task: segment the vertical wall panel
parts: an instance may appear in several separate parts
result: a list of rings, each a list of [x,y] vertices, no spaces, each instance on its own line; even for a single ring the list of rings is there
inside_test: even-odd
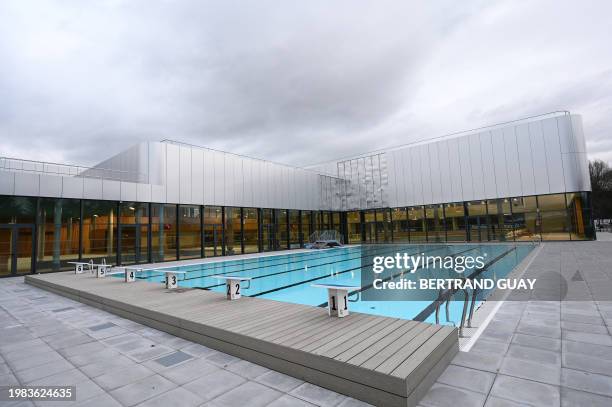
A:
[[[423,194],[423,198],[424,202],[434,202],[433,197],[433,189],[432,184],[433,182],[430,168],[429,157],[429,149],[427,143],[422,145],[418,146],[417,151],[420,161],[420,169],[422,180]]]
[[[580,172],[576,155],[577,149],[576,141],[572,133],[572,128],[569,114],[558,118],[557,119],[557,126],[559,130],[559,137],[561,150],[563,161],[564,178],[566,190],[575,191],[580,189],[581,181]]]
[[[166,144],[166,196],[166,201],[172,203],[176,203],[180,202],[180,147],[173,144]]]
[[[482,171],[483,179],[484,197],[490,199],[497,197],[496,176],[493,151],[492,147],[491,132],[485,132],[479,133],[480,148],[482,159]]]
[[[456,139],[448,139],[447,142],[449,162],[450,173],[451,177],[451,185],[452,197],[451,201],[459,201],[463,200],[461,165],[459,156],[460,154],[459,147],[458,143]]]
[[[525,195],[522,190],[521,185],[522,185],[520,169],[519,168],[519,159],[518,155],[515,128],[514,126],[510,127],[503,128],[504,147],[505,149],[508,179],[509,191],[511,196],[516,196]]]
[[[493,158],[497,191],[497,197],[507,197],[511,196],[508,178],[508,175],[506,161],[506,156],[504,142],[504,136],[502,130],[496,129],[491,131],[491,141],[493,154]]]
[[[484,181],[483,162],[480,141],[480,135],[476,133],[468,136],[469,142],[470,159],[469,159],[471,170],[473,190],[474,198],[479,199],[486,197],[484,185]]]
[[[450,162],[448,144],[447,139],[442,141],[436,142],[439,160],[440,177],[442,197],[442,202],[453,202],[452,183],[452,178],[450,170]]]
[[[516,140],[518,152],[518,163],[522,185],[521,186],[522,195],[532,195],[536,194],[534,171],[534,166],[532,156],[531,140],[528,123],[516,125],[515,132],[516,130]]]
[[[472,174],[470,160],[471,160],[469,140],[468,138],[464,136],[456,139],[459,150],[459,154],[458,158],[460,163],[461,177],[462,195],[464,200],[471,200],[475,199]]]
[[[192,148],[191,154],[192,152],[191,160],[192,164],[191,199],[191,203],[199,205],[203,204],[204,200],[204,150],[197,148]]]
[[[214,178],[214,205],[225,205],[225,171],[224,154],[216,151],[212,151],[214,167],[213,180]]]
[[[550,118],[542,121],[542,126],[545,148],[548,160],[547,160],[550,191],[551,193],[564,192],[565,190],[564,175],[563,164],[560,147],[557,124],[556,118]]]
[[[533,163],[534,167],[534,178],[535,190],[537,194],[546,194],[550,193],[548,169],[548,159],[546,150],[541,122],[537,121],[528,124],[528,129],[530,136]]]
[[[180,200],[176,203],[191,203],[192,172],[191,151],[191,147],[181,146],[179,148],[180,153],[179,158],[179,186]]]

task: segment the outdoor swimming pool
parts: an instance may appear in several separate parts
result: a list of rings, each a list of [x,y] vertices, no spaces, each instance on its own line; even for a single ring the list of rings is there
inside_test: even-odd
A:
[[[138,279],[163,282],[165,276],[156,270],[176,270],[186,272],[179,277],[179,286],[225,292],[225,281],[211,276],[217,275],[251,277],[250,286],[243,284],[242,295],[314,306],[327,306],[327,294],[324,289],[312,287],[312,284],[336,283],[362,287],[358,301],[351,303],[351,311],[408,319],[418,318],[430,322],[435,322],[434,314],[426,310],[433,301],[405,297],[399,301],[366,301],[362,297],[372,286],[362,286],[361,269],[372,265],[367,263],[372,256],[389,256],[400,250],[412,255],[459,256],[485,256],[486,262],[481,277],[503,278],[519,264],[532,250],[534,246],[507,244],[483,245],[458,244],[454,245],[431,244],[419,245],[383,245],[356,246],[265,256],[159,268],[138,273]],[[432,268],[418,271],[419,277],[434,278],[456,278],[455,272]],[[457,294],[459,301],[450,301],[450,323],[460,321],[463,304],[463,295]],[[384,278],[398,278],[397,274],[392,272],[380,274]],[[478,298],[484,298],[490,293],[482,292]],[[440,317],[440,323],[446,323],[446,318]],[[350,298],[358,298],[355,292]]]

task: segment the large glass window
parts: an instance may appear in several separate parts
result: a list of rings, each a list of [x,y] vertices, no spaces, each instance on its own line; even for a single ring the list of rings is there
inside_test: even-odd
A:
[[[537,210],[536,196],[530,196],[528,197],[515,197],[510,200],[512,208],[515,240],[532,240],[535,238],[539,238],[541,220]]]
[[[590,197],[589,193],[583,192],[581,193],[568,193],[566,198],[567,200],[567,206],[570,223],[570,236],[572,240],[579,240],[594,239],[594,232],[592,226]]]
[[[567,210],[566,209],[565,194],[553,194],[551,195],[542,195],[537,198],[538,204],[538,208],[541,220],[541,236],[543,240],[569,240],[569,228],[570,228]]]
[[[311,234],[314,232],[313,223],[314,219],[311,211],[301,211],[302,223],[302,239],[303,243],[309,243]]]
[[[389,209],[377,209],[376,212],[376,228],[377,238],[378,242],[382,243],[386,243],[391,241],[391,221],[389,211]]]
[[[37,198],[8,196],[0,197],[0,276],[9,275],[25,274],[31,272],[34,265],[35,256],[34,252],[35,242],[34,226],[36,215],[36,206]]]
[[[513,219],[511,211],[510,199],[504,198],[506,199],[487,200],[487,207],[489,223],[489,239],[495,241],[510,241],[514,240],[513,231]]]
[[[254,253],[259,252],[259,227],[258,210],[255,208],[243,208],[243,225],[244,247],[244,253]]]
[[[289,244],[291,249],[300,248],[300,235],[299,231],[300,225],[300,216],[298,210],[289,210],[289,238],[290,240]]]
[[[204,228],[203,232],[204,238],[204,253],[205,257],[222,256],[223,232],[223,228],[222,207],[218,206],[206,206],[204,209]]]
[[[277,250],[278,246],[278,243],[276,238],[277,234],[277,226],[275,218],[275,214],[273,209],[261,209],[262,217],[262,243],[264,251],[270,251]]]
[[[116,256],[117,240],[117,203],[109,201],[91,201],[87,200],[83,202],[83,253],[82,258],[86,260],[93,259],[97,263],[105,259],[108,264],[115,264],[117,260]]]
[[[408,215],[408,220],[410,231],[410,242],[423,242],[427,241],[427,237],[425,225],[424,212],[424,208],[421,206],[414,207],[407,207]]]
[[[176,217],[177,211],[177,205],[167,204],[151,204],[151,222],[152,232],[151,253],[153,262],[177,260],[177,221]]]
[[[201,240],[202,236],[201,229],[201,211],[200,206],[184,205],[179,205],[179,255],[180,259],[186,259],[201,258],[202,243]]]
[[[288,249],[288,211],[284,209],[279,210],[275,210],[277,221],[278,229],[278,246],[277,250],[280,249]]]
[[[364,221],[365,243],[377,243],[377,235],[376,214],[376,210],[368,210],[364,212]]]
[[[36,198],[8,196],[0,196],[0,224],[34,224],[36,216]]]
[[[358,211],[352,211],[347,213],[348,240],[348,244],[357,244],[362,242],[362,236],[361,213]]]
[[[446,240],[445,234],[444,219],[443,204],[437,205],[427,205],[425,208],[426,223],[428,240],[430,242],[442,242]]]
[[[447,241],[451,242],[456,241],[466,241],[466,232],[465,211],[464,202],[456,202],[454,203],[449,203],[444,205],[445,217],[445,221]]]
[[[409,231],[406,208],[402,207],[400,208],[395,208],[391,209],[392,233],[393,238],[393,242],[409,242]]]
[[[65,262],[78,260],[79,256],[80,222],[80,201],[68,199],[41,198],[38,219],[38,248],[36,268],[38,272],[44,272],[66,270],[74,267]]]
[[[488,233],[487,208],[486,201],[471,201],[467,202],[468,220],[468,240],[475,242],[489,240]]]
[[[149,204],[145,203],[127,202],[122,202],[119,207],[119,223],[120,245],[120,260],[121,264],[125,264],[144,263],[149,261],[148,247],[149,217]]]
[[[242,254],[241,239],[242,232],[241,227],[241,208],[229,207],[225,207],[225,254],[228,255]]]

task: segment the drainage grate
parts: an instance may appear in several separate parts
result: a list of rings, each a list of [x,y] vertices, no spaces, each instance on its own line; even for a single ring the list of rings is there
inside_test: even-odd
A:
[[[192,356],[185,353],[181,351],[177,351],[173,353],[154,360],[157,361],[156,362],[166,367],[172,366],[192,358]]]

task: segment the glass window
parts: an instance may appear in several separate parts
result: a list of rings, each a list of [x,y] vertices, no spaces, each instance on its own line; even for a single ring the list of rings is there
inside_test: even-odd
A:
[[[202,254],[201,252],[202,248],[201,240],[202,236],[201,229],[201,211],[200,206],[184,205],[179,205],[179,259],[187,259],[200,258]]]
[[[289,210],[289,228],[290,248],[294,249],[300,247],[300,235],[299,233],[300,219],[299,210]]]
[[[151,211],[152,238],[151,247],[151,256],[153,262],[177,260],[177,240],[176,242],[177,221],[176,217],[177,211],[177,205],[167,204],[151,204]]]
[[[454,203],[449,203],[444,205],[446,233],[447,241],[451,242],[456,241],[466,241],[466,232],[465,211],[464,202],[456,202]]]
[[[223,228],[222,207],[218,206],[206,206],[204,209],[204,228],[203,232],[204,238],[204,253],[205,257],[219,256],[222,254],[223,236]]]
[[[243,225],[244,247],[244,253],[254,253],[259,252],[259,229],[258,210],[255,208],[243,208]]]
[[[579,193],[567,193],[567,208],[569,216],[570,226],[570,236],[572,240],[589,240],[594,238],[592,222],[590,198],[590,193],[584,192]]]
[[[362,242],[361,215],[359,211],[352,211],[347,213],[348,237],[348,244],[357,244]]]
[[[423,206],[418,206],[414,207],[407,207],[409,230],[410,228],[410,242],[423,242],[427,241],[427,236],[425,227],[424,210]]]
[[[468,221],[467,228],[469,241],[477,242],[480,241],[489,241],[488,232],[487,206],[486,201],[471,201],[467,203]]]
[[[17,223],[24,224],[34,224],[36,215],[36,198],[9,196],[0,196],[0,224],[13,224]]]
[[[378,241],[377,237],[376,210],[368,210],[364,212],[364,225],[365,243],[375,243]]]
[[[436,205],[427,205],[425,208],[426,224],[428,240],[430,242],[444,242],[446,239],[445,232],[444,219],[443,204],[438,204]]]
[[[278,244],[276,239],[277,233],[277,225],[275,220],[274,211],[273,209],[261,209],[262,217],[262,243],[264,251],[270,251],[277,250]]]
[[[116,219],[117,203],[109,201],[93,201],[87,200],[83,202],[83,251],[82,258],[87,261],[92,258],[96,264],[104,259],[110,264],[115,264],[117,260],[116,256],[117,238],[117,221]]]
[[[565,194],[554,194],[550,195],[542,195],[537,197],[539,213],[541,221],[540,233],[543,240],[569,240],[570,226],[565,199]]]
[[[527,197],[517,197],[511,198],[511,203],[515,240],[532,240],[539,237],[540,226],[541,220],[537,211],[537,202],[535,196],[531,196]]]
[[[488,200],[487,205],[489,224],[489,234],[490,240],[497,241],[514,241],[513,228],[513,219],[511,211],[511,206],[510,199],[504,198],[505,199]]]
[[[121,264],[125,264],[144,263],[149,261],[148,247],[149,217],[149,204],[145,203],[127,202],[121,202],[119,208],[119,223]]]
[[[241,226],[241,208],[229,207],[225,207],[225,254],[230,255],[241,254],[242,252],[241,233],[242,235]]]
[[[403,208],[393,208],[391,211],[392,226],[392,230],[393,242],[409,242],[409,230],[407,218],[407,213],[406,208],[402,207]]]
[[[277,236],[278,244],[277,250],[282,249],[288,249],[288,211],[284,209],[277,210],[275,212],[277,220],[278,230]]]
[[[313,224],[313,216],[311,211],[301,211],[302,221],[302,240],[304,244],[310,241],[310,237],[314,231]]]
[[[386,243],[391,241],[391,221],[390,216],[389,209],[377,209],[376,212],[376,225],[377,241],[382,243]]]
[[[74,261],[79,259],[80,205],[80,200],[45,198],[41,198],[38,219],[38,248],[36,268],[38,272],[57,271],[71,269],[74,267],[65,262]]]

